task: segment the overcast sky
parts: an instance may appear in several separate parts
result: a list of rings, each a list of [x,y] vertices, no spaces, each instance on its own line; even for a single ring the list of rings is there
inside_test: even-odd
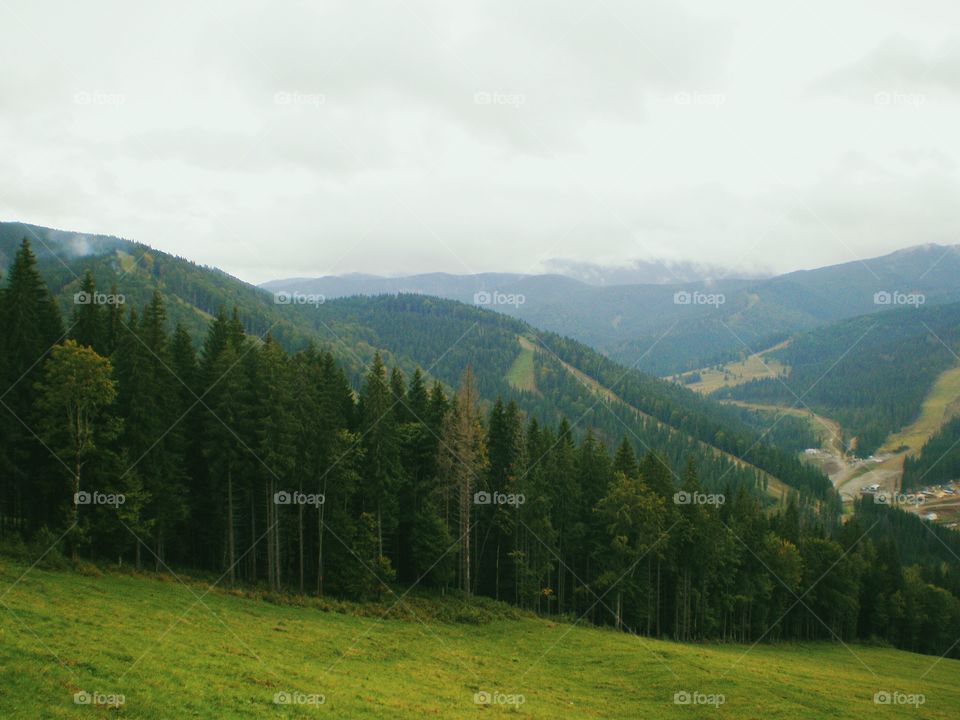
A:
[[[441,0],[154,3],[3,0],[0,11],[0,218],[127,237],[224,269],[252,282],[298,274],[541,271],[557,258],[617,265],[637,259],[688,259],[740,269],[783,271],[879,255],[911,244],[959,242],[960,6],[955,0],[678,1],[612,0],[565,2]]]

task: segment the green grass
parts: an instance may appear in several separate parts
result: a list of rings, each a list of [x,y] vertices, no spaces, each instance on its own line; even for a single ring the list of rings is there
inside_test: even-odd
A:
[[[329,610],[269,602],[207,587],[199,581],[180,582],[169,576],[29,570],[21,564],[0,559],[0,718],[58,718],[118,716],[136,718],[272,718],[328,716],[342,718],[513,717],[652,718],[858,718],[862,717],[955,718],[960,710],[960,663],[875,647],[822,644],[776,646],[682,645],[532,618],[487,602],[478,625],[412,618],[379,620],[379,613],[337,602],[323,605]],[[79,690],[124,694],[125,702],[119,711],[73,704],[73,694]],[[926,695],[923,707],[876,706],[872,697],[879,689]],[[675,706],[674,693],[685,690],[726,696],[721,706]],[[474,692],[483,691],[525,696],[521,707],[475,705]],[[273,694],[285,691],[325,696],[324,705],[277,706]],[[418,599],[412,605],[420,618],[443,603]]]
[[[774,378],[788,372],[789,368],[780,362],[767,355],[786,346],[788,342],[784,342],[760,352],[748,356],[740,361],[725,363],[720,370],[710,367],[683,373],[680,377],[685,377],[698,372],[701,378],[698,382],[685,384],[688,388],[705,395],[712,393],[722,388],[744,384],[753,380]]]
[[[536,390],[534,359],[534,347],[526,343],[521,342],[521,348],[520,352],[507,372],[506,379],[510,386],[516,389],[535,392]]]

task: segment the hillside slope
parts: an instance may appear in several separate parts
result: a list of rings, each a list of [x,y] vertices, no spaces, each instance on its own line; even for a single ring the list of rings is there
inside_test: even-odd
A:
[[[552,424],[565,416],[578,431],[594,426],[612,445],[627,431],[641,451],[652,447],[664,453],[678,474],[690,455],[701,461],[701,478],[707,487],[760,486],[761,480],[751,471],[736,467],[714,453],[702,454],[700,441],[744,458],[790,485],[824,498],[831,492],[826,477],[801,467],[790,455],[760,443],[757,431],[742,422],[737,414],[674,384],[622,367],[581,344],[536,329],[521,320],[447,300],[414,295],[351,298],[321,303],[277,303],[274,296],[224,273],[138,244],[113,238],[83,236],[78,234],[7,224],[0,238],[0,249],[9,256],[20,232],[38,240],[38,265],[69,318],[82,273],[90,269],[100,289],[117,285],[129,306],[142,307],[157,288],[169,297],[168,313],[171,323],[181,323],[199,340],[212,314],[221,308],[237,307],[248,334],[264,337],[268,332],[290,351],[318,340],[331,349],[356,384],[376,351],[383,351],[388,361],[410,372],[417,366],[452,387],[468,364],[474,368],[481,396],[492,402],[498,395],[515,400],[530,415]],[[516,342],[518,334],[541,338],[560,358],[618,392],[633,405],[681,432],[675,434],[655,425],[638,423],[630,411],[604,408],[549,356],[535,364],[535,385],[541,392],[518,391],[507,379],[520,350]],[[92,249],[89,254],[78,253],[75,248]]]
[[[692,717],[809,719],[828,717],[954,718],[960,704],[959,661],[859,645],[684,645],[534,618],[501,619],[476,611],[481,624],[441,622],[430,616],[431,609],[457,606],[409,598],[363,609],[331,601],[253,600],[194,579],[91,572],[87,576],[27,567],[0,559],[0,585],[8,612],[0,613],[0,714],[12,720],[37,717],[72,718],[85,711],[149,720],[176,717],[311,717],[321,713],[354,718],[509,717],[553,718],[574,712],[581,718],[676,717],[679,711]],[[78,691],[124,699],[120,710],[74,704]],[[912,695],[918,704],[875,704],[876,693]],[[716,704],[677,706],[685,692]],[[489,693],[501,703],[485,705],[474,702],[477,693]],[[384,613],[396,603],[390,620]]]
[[[595,427],[610,444],[626,432],[642,451],[652,447],[664,453],[678,474],[691,453],[701,462],[701,477],[706,486],[720,490],[723,484],[760,486],[763,479],[750,469],[737,467],[722,454],[702,452],[700,442],[734,455],[766,471],[789,485],[824,499],[832,494],[828,481],[821,473],[806,468],[790,453],[780,451],[760,440],[761,432],[743,422],[742,414],[675,384],[617,364],[581,343],[536,329],[523,322],[458,303],[419,295],[342,298],[317,308],[315,319],[321,337],[344,346],[364,345],[389,348],[395,355],[411,358],[445,382],[453,383],[468,364],[474,368],[482,395],[489,397],[499,394],[516,400],[529,414],[556,423],[562,414],[576,427]],[[519,335],[545,351],[536,353],[534,365],[536,392],[517,391],[507,380],[508,372],[524,349],[516,343]],[[628,405],[602,404],[588,386],[570,374],[567,365],[621,398]],[[635,416],[638,410],[660,422],[645,422]]]

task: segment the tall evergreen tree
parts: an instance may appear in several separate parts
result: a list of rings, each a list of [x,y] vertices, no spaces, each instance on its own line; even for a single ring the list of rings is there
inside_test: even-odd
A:
[[[402,481],[401,449],[396,417],[393,411],[396,401],[387,382],[386,369],[378,352],[366,377],[360,395],[361,430],[364,456],[363,481],[364,485],[363,498],[364,506],[375,518],[377,545],[380,557],[396,559],[394,543],[397,520],[397,491]]]
[[[105,335],[104,312],[103,308],[97,301],[97,290],[92,273],[87,270],[80,287],[80,292],[75,295],[75,304],[71,320],[71,326],[70,335],[79,345],[89,347],[100,354],[109,354],[105,349]]]
[[[438,469],[449,489],[460,546],[459,584],[462,591],[468,595],[472,593],[471,542],[472,529],[471,521],[474,502],[474,489],[487,464],[487,455],[478,407],[478,398],[473,376],[472,369],[468,366],[464,372],[450,411],[444,424],[439,451]]]
[[[49,453],[37,440],[31,429],[39,419],[35,414],[36,384],[43,380],[45,360],[64,333],[59,310],[41,277],[29,241],[25,238],[18,249],[7,276],[7,283],[0,296],[0,335],[3,339],[3,351],[0,356],[0,434],[5,439],[0,448],[0,486],[2,494],[2,528],[9,524],[17,525],[22,518],[31,532],[54,520],[49,511],[49,502],[58,490],[51,478],[56,476],[57,470]]]

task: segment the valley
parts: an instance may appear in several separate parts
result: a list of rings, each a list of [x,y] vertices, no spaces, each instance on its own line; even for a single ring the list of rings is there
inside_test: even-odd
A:
[[[924,397],[919,414],[912,422],[889,435],[875,453],[865,458],[856,456],[857,437],[849,437],[837,421],[799,405],[768,404],[723,398],[721,402],[761,413],[774,425],[781,414],[805,419],[820,440],[820,446],[804,451],[804,460],[826,473],[846,505],[863,496],[865,489],[875,487],[890,497],[902,491],[902,480],[905,458],[917,456],[925,444],[948,422],[960,414],[960,366],[945,370],[938,375]],[[705,395],[756,380],[788,376],[789,367],[765,356],[788,346],[788,340],[739,361],[684,373],[675,379],[691,389]],[[953,492],[960,492],[960,483],[933,487],[921,504],[904,504],[904,511],[925,516],[932,513],[938,523],[954,527],[960,517],[960,497]],[[690,382],[691,376],[698,378],[697,382]]]

